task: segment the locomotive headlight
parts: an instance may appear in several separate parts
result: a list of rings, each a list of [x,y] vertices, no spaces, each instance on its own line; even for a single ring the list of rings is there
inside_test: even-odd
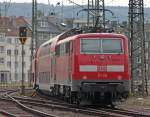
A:
[[[84,74],[83,79],[86,80],[87,78],[86,74],[85,76]]]
[[[118,78],[118,80],[122,80],[122,76],[120,75],[116,78]]]

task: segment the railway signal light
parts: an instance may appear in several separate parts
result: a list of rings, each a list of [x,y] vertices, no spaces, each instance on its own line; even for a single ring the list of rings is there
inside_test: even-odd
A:
[[[21,44],[25,44],[25,43],[27,39],[27,28],[25,26],[21,26],[20,28],[19,26],[19,39],[21,43]]]

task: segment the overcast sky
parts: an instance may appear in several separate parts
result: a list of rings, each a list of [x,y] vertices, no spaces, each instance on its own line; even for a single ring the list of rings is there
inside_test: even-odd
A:
[[[105,4],[111,6],[128,6],[129,0],[105,0]],[[64,4],[68,5],[72,5],[70,2],[69,4],[69,0],[42,0],[37,0],[38,3],[43,3],[48,4],[48,1],[51,3],[49,4],[54,4],[54,5],[58,2],[62,2],[63,1]],[[1,2],[5,2],[3,1],[7,2],[11,1],[12,2],[24,3],[25,2],[32,2],[32,0],[0,0]],[[71,0],[78,4],[83,5],[81,4],[86,4],[88,0]],[[149,7],[150,7],[150,0],[144,0],[144,6]]]

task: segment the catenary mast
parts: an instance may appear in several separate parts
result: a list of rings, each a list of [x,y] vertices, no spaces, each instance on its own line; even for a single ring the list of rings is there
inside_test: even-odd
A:
[[[136,90],[137,86],[141,86],[139,88],[139,90],[143,96],[144,95],[148,93],[147,88],[147,81],[146,66],[145,49],[145,40],[144,23],[144,6],[143,0],[129,0],[129,31],[130,47],[130,51],[131,57],[130,55],[131,65],[131,90],[134,94],[135,92],[135,88]]]

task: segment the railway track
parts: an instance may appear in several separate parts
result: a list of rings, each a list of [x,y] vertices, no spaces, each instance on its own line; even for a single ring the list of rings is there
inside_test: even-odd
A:
[[[3,101],[12,102],[16,104],[16,107],[11,107],[14,108],[18,108],[19,106],[19,109],[15,109],[16,111],[21,113],[15,113],[17,112],[13,109],[12,111],[8,109],[4,109],[7,110],[9,110],[8,111],[0,110],[0,112],[3,116],[4,115],[12,117],[17,117],[21,115],[22,117],[22,114],[28,116],[28,117],[32,116],[36,116],[36,117],[40,116],[47,117],[45,116],[52,117],[69,117],[74,116],[74,117],[78,116],[87,117],[125,117],[150,117],[150,116],[143,113],[132,111],[120,109],[116,109],[97,107],[98,108],[88,107],[79,107],[76,105],[69,104],[61,100],[55,99],[53,101],[52,97],[51,100],[45,99],[38,99],[26,97],[13,97],[4,92],[3,93],[3,97],[1,97],[1,101]],[[24,112],[21,112],[22,110]]]
[[[0,116],[5,115],[3,116],[14,117],[18,117],[14,114],[12,114],[4,110],[0,110]]]
[[[83,117],[86,116],[84,117],[89,117],[94,114],[97,114],[92,117],[97,117],[99,117],[97,116],[101,114],[100,113],[96,113],[90,112],[86,110],[85,111],[80,109],[74,108],[69,108],[65,106],[61,106],[64,104],[59,105],[57,104],[58,105],[54,104],[46,104],[46,102],[35,100],[24,98],[26,99],[22,98],[16,97],[18,98],[14,98],[17,100],[22,104],[28,105],[28,107],[32,107],[32,109],[35,108],[33,109],[40,110],[38,109],[45,111],[43,112],[58,113],[56,114],[60,117],[62,116],[63,117],[71,117],[72,115],[76,117],[78,115]],[[10,101],[10,99],[4,99],[6,98],[2,99],[5,100]]]
[[[0,91],[0,95],[4,95],[6,93],[10,94],[11,93],[17,92],[19,90],[17,89],[1,89]]]
[[[99,105],[97,107],[95,105],[93,105],[95,106],[88,109],[90,110],[98,112],[96,111],[100,112],[98,111],[110,112],[125,116],[140,117],[150,117],[149,112],[148,113],[142,112],[137,111],[133,110],[132,111],[130,110],[118,108],[112,108],[107,106],[103,107]],[[46,96],[40,95],[40,93],[38,93],[39,96],[46,99],[50,99],[56,101],[54,100],[59,100],[61,99],[56,99],[52,97],[49,97],[49,98]],[[65,102],[65,104],[69,106],[73,106],[73,107],[77,105],[73,105]],[[59,102],[51,102],[54,103],[55,105],[58,104],[62,104]],[[89,108],[83,107],[81,108],[86,109],[87,109]],[[94,110],[95,107],[97,108],[95,109]]]
[[[108,112],[119,114],[124,116],[137,117],[150,117],[150,115],[139,112],[135,111],[128,110],[115,108],[110,108],[104,107],[106,108],[101,107],[96,109],[90,108],[89,109],[94,111],[95,109],[95,111],[100,110],[102,110]]]
[[[0,115],[4,116],[13,117],[36,117],[34,116],[39,117],[59,117],[56,115],[50,114],[43,112],[39,110],[33,109],[21,103],[10,95],[15,92],[17,91],[13,91],[5,90],[6,91],[1,91],[4,93],[1,93],[0,100],[0,106],[1,104],[0,111]]]
[[[20,100],[18,101],[24,104],[32,105],[32,109],[34,105],[34,109],[36,107],[40,107],[49,108],[51,110],[55,110],[56,113],[56,110],[67,112],[73,112],[73,113],[85,116],[89,115],[89,116],[91,115],[95,117],[100,116],[104,116],[108,117],[106,116],[113,117],[123,117],[127,116],[134,117],[150,117],[150,116],[143,113],[141,113],[133,111],[126,110],[120,109],[103,108],[97,108],[95,109],[91,107],[92,108],[82,107],[78,107],[75,105],[59,102],[50,101],[46,100],[40,100],[28,98],[14,97],[15,99]]]

